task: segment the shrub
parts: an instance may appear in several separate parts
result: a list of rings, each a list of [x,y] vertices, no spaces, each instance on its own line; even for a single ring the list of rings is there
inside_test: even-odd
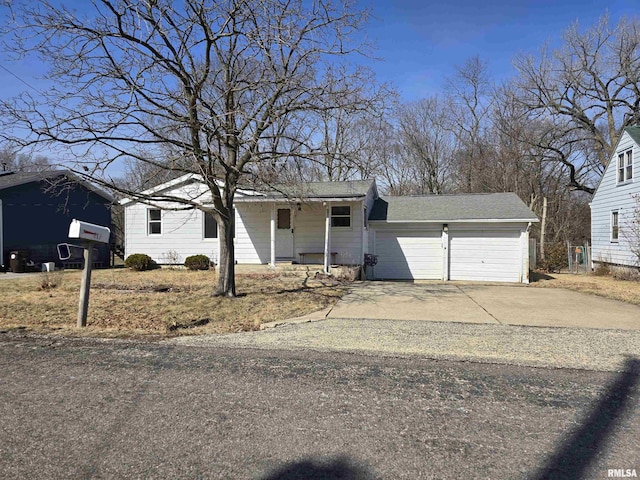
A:
[[[55,272],[43,272],[40,277],[40,282],[37,288],[40,291],[46,291],[51,290],[58,287],[62,282],[62,276],[60,271]]]
[[[207,270],[211,267],[211,262],[208,256],[202,254],[190,256],[186,258],[184,264],[188,269],[193,270]]]
[[[610,266],[606,263],[602,262],[600,262],[596,264],[593,274],[596,276],[610,276],[612,273]]]
[[[125,261],[125,266],[135,271],[141,271],[150,270],[156,267],[157,265],[153,259],[147,255],[143,254],[137,253],[128,256]]]
[[[612,268],[612,275],[614,279],[619,280],[636,281],[640,281],[640,269],[632,267],[619,267],[617,266]]]
[[[563,268],[568,268],[568,256],[566,244],[561,243],[545,244],[545,260],[540,259],[538,263],[540,269],[549,273],[558,272]]]

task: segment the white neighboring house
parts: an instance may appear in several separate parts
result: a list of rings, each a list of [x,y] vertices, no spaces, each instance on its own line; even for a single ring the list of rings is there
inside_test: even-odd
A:
[[[378,264],[368,272],[373,279],[408,279],[504,281],[528,283],[528,226],[539,220],[516,195],[511,193],[464,195],[432,195],[416,197],[379,197],[375,180],[341,182],[319,182],[302,184],[294,190],[290,187],[263,193],[239,191],[235,198],[235,259],[238,264],[274,264],[278,261],[323,264],[326,272],[332,264],[361,264],[366,253],[378,255]],[[217,262],[219,258],[217,227],[213,218],[196,209],[170,210],[181,205],[161,200],[163,196],[182,196],[206,206],[211,200],[208,191],[195,175],[186,175],[145,192],[158,197],[153,206],[131,199],[120,201],[125,208],[125,254],[145,253],[161,264],[167,264],[176,253],[182,262],[189,255],[205,254]]]
[[[591,208],[591,223],[592,257],[594,262],[625,266],[638,266],[638,257],[631,251],[631,242],[639,242],[637,227],[634,234],[634,215],[638,204],[635,197],[640,194],[640,126],[633,126],[625,129],[617,145],[590,204]]]

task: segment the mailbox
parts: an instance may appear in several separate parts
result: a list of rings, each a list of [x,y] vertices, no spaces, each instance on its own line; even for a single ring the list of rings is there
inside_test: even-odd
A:
[[[69,238],[75,238],[102,243],[109,243],[110,235],[110,228],[86,222],[73,219],[69,228]]]

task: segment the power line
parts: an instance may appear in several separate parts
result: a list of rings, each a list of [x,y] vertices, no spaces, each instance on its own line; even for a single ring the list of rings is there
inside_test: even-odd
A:
[[[32,85],[10,70],[2,64],[0,62],[0,69],[1,69],[8,73],[19,81],[21,82],[38,93],[42,95],[44,93]]]

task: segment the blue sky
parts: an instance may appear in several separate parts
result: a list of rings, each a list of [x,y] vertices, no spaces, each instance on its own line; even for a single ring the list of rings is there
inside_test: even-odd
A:
[[[593,25],[607,10],[614,24],[622,16],[640,15],[640,3],[636,0],[538,0],[438,0],[361,0],[361,6],[371,6],[373,15],[366,32],[377,47],[375,55],[383,60],[369,62],[379,81],[392,83],[398,90],[403,100],[413,100],[440,92],[445,78],[453,73],[455,65],[461,65],[468,58],[477,55],[488,62],[493,77],[499,81],[515,74],[511,64],[512,59],[518,52],[535,52],[548,40],[552,45],[560,40],[562,32],[575,20],[585,27]],[[46,84],[36,78],[41,72],[41,67],[33,62],[11,62],[0,56],[0,64],[36,88],[46,88]],[[9,98],[28,87],[0,67],[1,96]]]
[[[630,17],[640,15],[640,3],[636,0],[538,0],[502,0],[439,0],[372,0],[373,17],[368,28],[368,35],[378,46],[376,55],[384,60],[370,63],[379,81],[392,82],[399,91],[403,100],[413,100],[440,92],[445,77],[453,73],[455,65],[462,65],[467,58],[477,55],[488,62],[492,75],[499,81],[515,74],[510,60],[519,52],[537,52],[544,43],[557,44],[563,31],[576,20],[584,27],[594,25],[607,10],[614,25],[622,15]]]

